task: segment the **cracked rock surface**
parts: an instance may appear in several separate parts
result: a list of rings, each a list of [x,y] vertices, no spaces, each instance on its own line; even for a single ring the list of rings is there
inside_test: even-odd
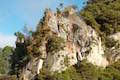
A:
[[[100,38],[95,30],[90,26],[85,23],[83,19],[78,16],[74,11],[75,10],[69,10],[68,13],[69,13],[66,17],[64,12],[58,16],[58,14],[54,13],[50,10],[47,10],[44,17],[43,23],[40,29],[49,29],[49,31],[45,33],[47,33],[48,34],[46,39],[43,40],[42,45],[38,46],[39,50],[43,51],[42,52],[42,54],[40,58],[39,56],[30,61],[27,66],[23,69],[22,74],[22,79],[20,80],[29,80],[33,79],[36,74],[39,74],[39,70],[43,68],[43,67],[52,72],[56,72],[55,71],[59,72],[63,71],[67,69],[67,67],[74,65],[85,59],[89,62],[95,65],[102,67],[106,67],[109,63],[107,59],[104,55],[104,48],[102,44],[101,38]],[[57,45],[56,44],[52,44],[52,40],[53,42],[55,41],[51,39],[54,37],[61,38],[56,40],[55,42],[59,44]],[[52,50],[53,46],[49,46],[50,44],[53,45],[58,46],[54,48],[57,48],[57,50],[53,49]],[[62,38],[63,42],[59,42]]]

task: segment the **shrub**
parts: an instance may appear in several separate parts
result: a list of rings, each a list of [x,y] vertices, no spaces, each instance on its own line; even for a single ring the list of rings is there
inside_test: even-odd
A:
[[[50,32],[50,29],[48,28],[40,28],[39,31],[34,32],[33,35],[33,39],[30,41],[33,42],[28,44],[30,45],[27,45],[27,50],[30,56],[33,57],[37,57],[41,55],[42,55],[42,51],[38,48],[43,45],[44,42],[48,40]]]
[[[67,55],[64,59],[64,63],[66,67],[67,66],[68,68],[69,64],[69,59]]]
[[[120,8],[119,4],[120,6],[120,1],[118,0],[90,0],[93,2],[88,3],[86,7],[80,12],[80,15],[84,18],[86,22],[94,28],[99,34],[103,32],[104,33],[107,35],[114,34],[112,33],[119,32],[120,30],[120,23],[119,25],[120,21]]]
[[[46,44],[47,52],[47,53],[51,52],[49,53],[55,53],[64,48],[64,43],[65,43],[63,38],[59,37],[53,35],[48,41],[47,46]]]
[[[69,67],[67,70],[62,72],[63,73],[58,73],[54,74],[55,80],[82,80],[81,75],[78,74],[75,68],[76,67]]]
[[[105,44],[107,48],[110,48],[115,47],[118,42],[118,41],[113,40],[115,39],[110,38],[106,38]]]
[[[41,70],[40,69],[40,74],[36,75],[35,80],[54,80],[54,77],[53,76],[49,71],[44,68]]]
[[[11,56],[13,53],[13,49],[14,48],[7,46],[3,48],[0,53],[0,74],[8,74],[11,70]]]
[[[37,76],[37,80],[120,80],[120,60],[114,63],[109,66],[108,65],[105,69],[98,67],[97,67],[94,65],[90,63],[89,64],[86,60],[82,60],[84,61],[81,61],[79,65],[75,65],[68,68],[67,70],[60,73],[55,72],[55,73],[51,75],[51,73],[44,69],[43,69],[39,75]]]
[[[40,74],[36,76],[36,79],[39,80],[82,80],[80,75],[78,75],[75,68],[73,67],[71,67],[65,71],[61,72],[63,73],[59,73],[55,72],[52,76],[51,74],[52,73],[50,73],[46,70],[42,70]]]

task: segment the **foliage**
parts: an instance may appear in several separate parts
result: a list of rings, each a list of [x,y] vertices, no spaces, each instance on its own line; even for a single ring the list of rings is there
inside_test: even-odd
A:
[[[67,66],[68,68],[69,64],[69,57],[67,55],[64,59],[64,63],[66,67]]]
[[[81,74],[80,76],[78,72],[77,74],[77,69],[76,71],[75,67],[71,67],[69,68],[65,71],[61,72],[63,73],[58,73],[54,74],[55,79],[53,80],[82,80]]]
[[[47,52],[55,53],[64,48],[64,39],[60,38],[62,37],[53,36],[53,37],[49,39],[47,45],[46,44],[47,48]]]
[[[118,61],[112,64],[104,69],[103,68],[99,68],[95,66],[90,63],[89,63],[85,60],[79,63],[81,64],[73,66],[72,66],[67,69],[68,70],[61,72],[63,73],[59,73],[55,72],[52,76],[47,70],[42,70],[42,71],[37,77],[36,76],[37,80],[120,80],[120,61]]]
[[[12,71],[11,70],[10,74],[17,74],[18,75],[20,71],[19,70],[23,68],[21,67],[24,67],[27,63],[29,60],[29,54],[28,56],[26,48],[25,43],[16,43],[16,47],[13,53],[13,55],[11,55],[12,61],[11,59],[12,63],[11,67]]]
[[[120,80],[120,61],[118,61],[114,63],[107,67],[105,68],[107,69],[103,70],[103,72],[101,74],[100,80]]]
[[[13,74],[18,76],[21,71],[21,70],[28,62],[30,58],[29,56],[36,57],[42,55],[42,50],[38,49],[42,46],[45,45],[47,49],[47,53],[55,53],[60,50],[64,48],[65,41],[62,38],[58,37],[54,34],[51,31],[44,23],[45,22],[44,19],[46,18],[43,18],[38,26],[36,32],[28,31],[26,27],[25,31],[31,37],[30,39],[26,39],[24,43],[18,42],[16,42],[16,47],[14,51],[12,50],[14,49],[8,46],[1,50],[0,48],[0,74]],[[117,45],[116,44],[117,42],[112,39],[108,39],[107,36],[117,32],[120,32],[120,0],[89,0],[88,4],[87,5],[80,13],[81,16],[83,17],[87,24],[92,26],[98,33],[102,38],[102,40],[105,40],[105,44],[107,48],[110,48]],[[39,75],[37,75],[35,80],[120,80],[120,60],[108,66],[104,69],[103,68],[99,68],[96,66],[89,63],[85,60],[78,63],[81,63],[68,68],[67,70],[60,73],[54,72],[56,73],[52,74],[48,71],[45,69],[43,69],[41,70]],[[12,77],[12,78],[8,76],[0,76],[0,80],[16,80],[16,77]],[[16,32],[15,34],[20,41],[22,41],[22,39],[25,39],[25,36],[21,33],[20,32]],[[62,11],[63,4],[60,4],[61,8],[57,8],[57,13],[61,15]],[[68,66],[68,57],[66,57],[64,62],[66,66],[67,64]],[[77,9],[77,7],[76,6],[71,6],[67,8],[69,9],[72,7],[72,8]],[[68,14],[67,10],[65,13]]]
[[[115,39],[110,38],[106,38],[106,40],[105,44],[107,48],[111,48],[117,46],[118,42],[118,41],[113,40]]]
[[[57,12],[57,14],[61,14],[61,10],[58,8],[56,8]]]
[[[4,47],[0,53],[0,74],[8,74],[10,72],[11,68],[10,68],[12,63],[11,62],[11,56],[13,53],[13,48],[8,46]]]
[[[35,78],[38,80],[82,80],[80,75],[77,75],[76,69],[74,67],[70,67],[70,68],[65,71],[64,71],[61,73],[54,72],[56,73],[54,74],[52,74],[46,70],[42,70],[42,72]]]
[[[34,78],[37,80],[54,80],[54,78],[52,74],[47,70],[44,68],[41,70],[40,69],[40,74],[39,74]]]
[[[96,67],[96,66],[89,63],[85,61],[82,61],[79,66],[76,66],[76,69],[79,74],[80,72],[81,77],[82,75],[82,80],[120,80],[120,61],[118,61],[105,68],[106,69]]]
[[[79,65],[75,65],[75,67],[77,71],[78,74],[82,76],[82,80],[98,80],[99,73],[98,68],[90,63],[89,63],[85,60],[82,61],[82,63],[81,61]]]
[[[88,24],[92,26],[93,28],[97,30],[99,34],[104,33],[106,34],[104,35],[109,35],[114,33],[120,31],[120,0],[89,0],[93,2],[88,3],[88,4],[80,13],[83,17],[87,23]]]
[[[50,29],[48,28],[42,28],[41,30],[41,26],[39,30],[39,31],[34,32],[32,37],[34,38],[32,39],[30,44],[28,45],[27,46],[27,50],[30,56],[33,57],[37,57],[41,55],[42,55],[42,51],[38,48],[44,44],[44,42],[48,40],[50,33]]]
[[[25,37],[24,36],[21,32],[16,32],[14,35],[21,40]]]
[[[11,71],[8,73],[10,74],[14,75],[13,74],[18,76],[20,72],[21,69],[26,65],[30,58],[28,54],[27,53],[27,48],[26,50],[27,42],[29,41],[21,42],[22,41],[18,42],[16,40],[16,48],[14,50],[12,55],[11,56],[11,63],[12,61],[11,67]],[[18,32],[14,34],[16,35],[18,40],[25,39],[24,35],[22,33]]]
[[[54,50],[54,52],[58,51],[63,48],[64,44],[63,46],[64,42],[64,40],[62,38],[58,37],[54,34],[52,34],[51,29],[50,31],[49,27],[45,26],[44,27],[40,27],[39,31],[37,31],[33,33],[33,38],[32,43],[27,46],[27,50],[29,54],[33,57],[37,57],[42,55],[42,50],[38,49],[43,45],[44,45],[45,42],[47,42],[46,46],[47,50],[47,54],[49,52],[53,52]]]

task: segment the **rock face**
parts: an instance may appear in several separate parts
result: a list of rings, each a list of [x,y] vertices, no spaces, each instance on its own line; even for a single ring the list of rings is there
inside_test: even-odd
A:
[[[120,43],[120,32],[119,32],[117,33],[116,33],[110,36],[110,38],[112,38]]]
[[[38,58],[36,58],[30,61],[29,62],[25,68],[23,70],[20,76],[20,80],[32,80],[35,76],[35,75],[39,74],[39,70],[41,69],[43,64],[43,60]]]
[[[58,36],[62,38],[66,41],[65,44],[64,50],[60,50],[59,52],[55,53],[55,55],[48,54],[49,56],[45,59],[49,59],[45,62],[49,63],[47,64],[52,66],[50,67],[49,67],[51,71],[60,71],[65,69],[63,68],[66,68],[64,63],[63,63],[66,57],[68,57],[68,62],[69,66],[72,65],[76,64],[78,60],[79,61],[85,59],[86,59],[90,62],[96,65],[104,67],[107,65],[108,65],[108,63],[106,59],[103,55],[104,54],[104,50],[102,46],[102,43],[100,37],[96,34],[95,30],[90,27],[91,26],[86,25],[84,21],[78,16],[74,13],[70,14],[66,17],[56,17],[50,10],[49,12],[49,16],[48,25],[53,32],[55,32]],[[60,57],[59,59],[57,56],[60,55]],[[62,58],[61,56],[62,54],[63,56]],[[69,11],[68,12],[69,14]],[[50,61],[52,62],[49,62]],[[61,65],[62,64],[64,65]]]
[[[63,39],[64,41],[64,47],[59,50],[51,52],[48,52],[47,49],[48,47],[45,45],[47,44],[49,40],[44,41],[44,45],[43,43],[42,47],[38,47],[41,51],[42,49],[45,55],[44,60],[42,59],[36,58],[29,62],[25,69],[23,69],[22,76],[23,76],[21,80],[29,80],[33,79],[36,74],[39,74],[39,70],[43,67],[52,72],[56,72],[55,71],[59,72],[63,71],[68,67],[72,65],[74,65],[78,63],[82,60],[86,59],[87,60],[91,63],[98,66],[104,67],[108,65],[108,61],[107,60],[105,56],[104,58],[104,49],[102,45],[101,38],[99,37],[94,29],[92,29],[92,27],[86,24],[75,12],[70,12],[75,10],[68,10],[67,15],[63,12],[62,14],[56,14],[52,12],[49,10],[47,10],[45,16],[45,20],[43,21],[45,24],[46,25],[42,28],[46,28],[45,27],[50,29],[51,33],[49,33],[49,36],[57,35],[56,36]],[[32,71],[33,70],[35,71]]]
[[[115,62],[120,59],[120,32],[113,34],[109,36],[109,39],[111,39],[116,42],[114,46],[108,49],[109,52],[107,57],[110,63]]]

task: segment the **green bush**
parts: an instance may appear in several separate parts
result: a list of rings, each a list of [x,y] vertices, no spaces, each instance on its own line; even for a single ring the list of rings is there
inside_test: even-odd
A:
[[[52,76],[47,70],[43,70],[37,77],[38,80],[120,80],[120,61],[118,61],[105,68],[105,69],[98,67],[95,66],[90,63],[89,63],[85,60],[81,62],[80,63],[79,65],[75,65],[70,67],[65,71],[61,72],[63,73],[59,73],[55,72]]]
[[[64,71],[61,73],[54,72],[56,73],[52,74],[46,70],[42,70],[40,74],[36,76],[36,79],[39,80],[82,80],[81,76],[77,74],[76,69],[73,67],[68,68],[66,71]]]
[[[33,39],[29,40],[29,42],[27,46],[27,50],[28,54],[32,57],[37,57],[41,55],[42,55],[42,51],[38,48],[43,45],[44,42],[48,40],[49,36],[50,29],[48,28],[43,28],[39,27],[41,28],[38,27],[38,30],[32,34],[32,38]],[[28,41],[28,40],[27,39],[27,41]]]
[[[47,70],[44,68],[41,70],[40,69],[40,74],[39,74],[35,76],[35,80],[54,80],[54,78],[52,74]]]
[[[69,68],[65,71],[61,72],[63,73],[58,73],[54,74],[55,80],[82,80],[81,74],[80,76],[79,73],[78,74],[75,68],[76,67],[71,67]]]
[[[54,53],[55,53],[64,48],[64,43],[65,43],[63,38],[59,37],[53,35],[48,41],[47,46],[46,44],[47,52]]]
[[[118,42],[118,41],[113,40],[115,39],[110,38],[106,38],[105,44],[107,48],[111,48],[116,46]]]
[[[102,32],[105,33],[107,35],[114,34],[112,33],[119,32],[120,30],[120,23],[119,25],[120,21],[120,0],[90,0],[93,2],[88,3],[86,7],[80,12],[80,15],[84,18],[87,23],[87,24],[91,25],[100,35]]]
[[[0,74],[8,74],[11,70],[11,63],[12,65],[11,60],[11,56],[13,53],[13,48],[8,46],[7,46],[3,48],[0,53]]]

